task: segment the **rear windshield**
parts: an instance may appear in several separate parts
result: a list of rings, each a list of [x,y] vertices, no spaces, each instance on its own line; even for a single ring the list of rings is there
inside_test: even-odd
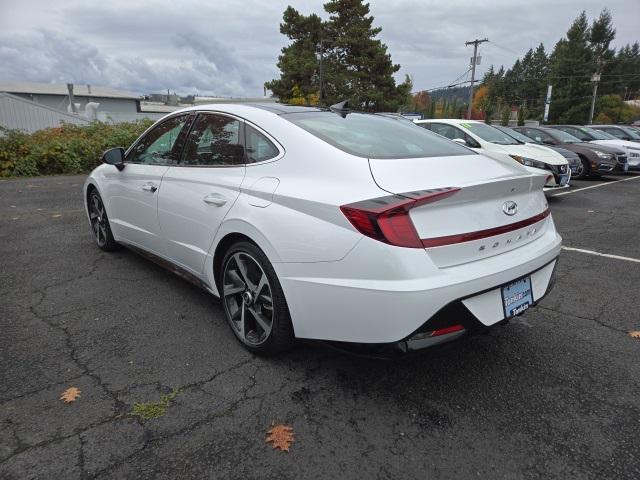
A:
[[[348,153],[362,157],[380,159],[430,157],[443,156],[472,155],[476,153],[402,118],[394,118],[382,115],[355,113],[348,113],[345,118],[334,112],[306,112],[285,114],[281,116],[324,141]]]

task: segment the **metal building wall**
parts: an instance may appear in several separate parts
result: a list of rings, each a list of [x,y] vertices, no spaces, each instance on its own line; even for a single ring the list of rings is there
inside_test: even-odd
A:
[[[89,123],[86,119],[80,118],[30,101],[7,93],[0,92],[0,126],[11,129],[18,129],[26,132],[31,133],[44,128],[59,126],[61,122],[77,124],[81,125]]]
[[[95,102],[100,103],[99,110],[107,112],[122,112],[133,113],[137,112],[137,99],[96,97],[94,96],[90,97],[79,95],[74,96],[74,103],[79,104],[82,111],[88,102]],[[13,93],[13,95],[29,100],[39,104],[66,112],[69,104],[68,97],[63,95],[41,94],[19,93]]]

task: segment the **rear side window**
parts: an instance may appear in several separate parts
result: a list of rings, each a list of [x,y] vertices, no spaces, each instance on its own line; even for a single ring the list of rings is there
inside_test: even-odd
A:
[[[265,161],[275,157],[280,153],[276,146],[257,130],[249,125],[245,125],[246,149],[248,163],[255,163]]]
[[[183,155],[181,165],[194,166],[221,166],[240,165],[244,164],[244,152],[242,128],[241,122],[234,118],[215,114],[199,114],[188,136]]]
[[[404,119],[399,119],[375,114],[349,113],[345,118],[333,112],[284,113],[282,117],[324,141],[346,152],[360,157],[384,159],[466,155],[473,155],[473,151],[449,141]]]

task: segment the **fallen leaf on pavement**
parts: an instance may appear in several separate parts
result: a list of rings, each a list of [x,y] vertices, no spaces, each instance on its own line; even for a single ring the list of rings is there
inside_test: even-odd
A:
[[[286,425],[280,424],[272,427],[267,433],[266,442],[271,443],[273,448],[288,452],[291,444],[294,440],[293,428]]]
[[[631,331],[630,333],[629,331],[629,336],[632,336],[630,337],[635,338],[640,339],[640,331]]]
[[[71,387],[66,390],[63,393],[60,398],[60,400],[62,400],[66,403],[70,403],[75,401],[80,395],[81,391],[77,388],[75,387]]]

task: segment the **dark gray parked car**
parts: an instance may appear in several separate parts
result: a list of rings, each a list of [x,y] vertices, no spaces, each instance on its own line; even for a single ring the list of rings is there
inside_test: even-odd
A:
[[[591,125],[588,127],[592,128],[604,131],[604,132],[608,133],[621,140],[625,140],[640,143],[640,134],[634,128],[623,125]]]
[[[584,178],[588,176],[593,176],[600,175],[604,173],[625,173],[628,169],[627,158],[623,151],[612,147],[584,142],[564,131],[553,128],[543,127],[514,127],[515,130],[538,142],[548,145],[559,146],[572,151],[580,157],[581,165],[573,178]]]

